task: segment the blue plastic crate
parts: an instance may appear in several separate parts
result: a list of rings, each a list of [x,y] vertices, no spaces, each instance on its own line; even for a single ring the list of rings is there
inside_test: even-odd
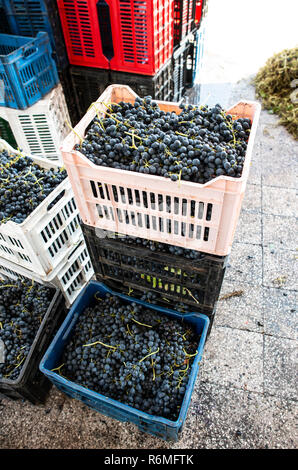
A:
[[[103,284],[95,281],[90,281],[74,303],[67,316],[53,340],[40,363],[40,369],[57,388],[72,398],[80,400],[88,406],[109,417],[125,422],[131,422],[137,425],[140,430],[168,441],[177,441],[182,430],[187,414],[204,347],[206,340],[209,323],[208,317],[199,313],[190,313],[186,315],[182,315],[176,311],[156,306],[128,296],[114,292]],[[193,325],[198,335],[198,353],[195,357],[191,369],[188,384],[178,418],[175,422],[159,416],[153,416],[98,393],[68,380],[52,370],[60,365],[59,361],[67,344],[71,338],[76,324],[80,316],[90,303],[94,296],[104,298],[107,293],[114,295],[130,303],[135,302],[162,315],[177,319],[181,319],[185,322]]]
[[[195,46],[195,62],[194,66],[193,71],[192,85],[194,85],[201,72],[201,71],[203,64],[204,57],[205,43],[205,24],[202,24],[198,30],[196,31]]]
[[[50,24],[48,18],[46,6],[44,0],[2,0],[2,2],[11,30],[15,34],[29,36],[35,36],[36,33],[40,31],[47,31],[50,37],[52,33]],[[33,17],[33,20],[30,18]]]
[[[35,38],[31,38],[4,34],[0,34],[0,106],[18,109],[25,109],[31,106],[38,101],[53,89],[58,84],[59,80],[56,65],[51,55],[52,51],[47,32],[39,32]]]
[[[59,70],[63,70],[68,64],[68,60],[58,9],[57,2],[52,0],[2,0],[5,19],[9,26],[11,33],[15,35],[34,37],[40,32],[47,32],[49,37],[53,52],[53,56]],[[0,19],[0,22],[4,21]]]

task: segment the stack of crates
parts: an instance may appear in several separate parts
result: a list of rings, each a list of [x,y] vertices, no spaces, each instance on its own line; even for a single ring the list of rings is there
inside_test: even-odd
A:
[[[61,153],[59,147],[63,139],[69,131],[69,126],[75,125],[78,119],[74,98],[69,86],[68,65],[68,59],[56,2],[49,0],[2,0],[0,5],[2,13],[0,24],[0,62],[1,66],[0,77],[0,137],[4,139],[8,137],[9,144],[33,155],[61,162]]]
[[[196,4],[195,0],[107,0],[83,0],[79,2],[72,0],[57,0],[61,23],[70,66],[69,71],[73,93],[80,118],[84,115],[89,107],[105,89],[110,84],[121,84],[131,86],[140,97],[150,95],[155,99],[166,101],[181,101],[188,86],[192,86],[194,67],[197,62],[196,53],[198,39],[203,40],[195,34],[198,28],[195,21]]]
[[[143,412],[140,406],[129,406],[109,397],[108,392],[96,392],[66,377],[59,369],[64,348],[75,333],[75,326],[85,309],[101,303],[95,303],[108,295],[116,295],[126,304],[140,304],[167,317],[172,316],[186,323],[207,322],[198,329],[200,340],[197,351],[200,358],[206,340],[211,329],[241,207],[247,181],[260,110],[259,103],[242,101],[225,111],[236,118],[249,118],[252,122],[242,175],[239,179],[221,175],[204,185],[183,180],[176,182],[159,176],[96,165],[89,158],[79,151],[77,146],[95,117],[104,118],[108,103],[134,103],[137,95],[129,86],[115,84],[109,86],[97,100],[96,110],[92,106],[79,123],[63,142],[62,153],[81,216],[83,231],[97,280],[89,283],[76,301],[40,363],[40,370],[64,393],[79,400],[103,414],[120,420],[133,422],[143,431],[169,441],[177,441],[182,430],[198,370],[195,364],[192,365],[179,415],[177,420]],[[156,101],[162,111],[180,113],[179,103]],[[145,328],[151,325],[139,323]],[[127,335],[132,335],[128,327]],[[95,347],[97,341],[89,345]]]
[[[56,3],[51,0],[2,0],[0,5],[2,14],[1,21],[0,48],[0,133],[1,139],[0,150],[7,149],[11,155],[17,155],[20,149],[23,155],[31,156],[35,162],[45,168],[57,168],[63,166],[60,147],[63,140],[69,132],[70,126],[75,124],[73,109],[66,98],[64,82],[69,83],[67,76],[68,60]],[[69,180],[66,178],[27,218],[21,225],[10,221],[0,225],[0,273],[2,277],[31,279],[39,283],[51,285],[63,293],[67,306],[71,305],[81,290],[92,276],[93,271],[80,224],[80,219]]]
[[[94,273],[82,230],[80,217],[69,178],[66,177],[32,212],[20,225],[10,220],[5,223],[0,224],[0,276],[12,279],[30,279],[41,284],[53,286],[63,294],[67,307],[70,307],[83,288],[92,277]],[[35,163],[46,169],[58,169],[59,165],[51,160],[26,154],[32,158]],[[20,152],[10,147],[5,141],[0,141],[0,151],[7,150],[10,155],[18,156]]]
[[[74,192],[81,216],[84,235],[97,279],[124,293],[144,296],[162,305],[181,305],[185,312],[194,309],[209,316],[211,328],[237,223],[246,183],[250,155],[259,110],[256,105],[242,103],[226,111],[234,116],[251,118],[253,125],[246,160],[246,169],[242,178],[229,178],[222,175],[206,185],[181,181],[178,185],[170,180],[145,174],[119,170],[93,164],[79,152],[73,150],[79,136],[83,136],[96,115],[105,115],[105,108],[101,103],[134,102],[137,95],[130,87],[123,85],[110,85],[97,100],[96,109],[91,108],[69,136],[65,139],[62,149],[63,158]],[[161,110],[168,112],[181,112],[177,103],[157,101]],[[139,240],[148,240],[147,247]]]
[[[202,20],[206,12],[207,0],[79,0],[0,0],[0,18],[0,49],[3,67],[9,59],[10,69],[17,69],[8,76],[0,72],[0,95],[4,95],[1,104],[0,127],[0,138],[7,138],[10,145],[21,148],[33,155],[42,156],[56,160],[60,158],[59,147],[70,126],[75,126],[90,106],[109,84],[122,84],[131,86],[139,96],[151,95],[155,99],[166,101],[181,101],[187,89],[193,85],[196,71],[202,60],[204,38]],[[56,123],[51,116],[51,110],[62,116],[55,132]],[[24,47],[26,56],[19,62],[16,57]],[[59,84],[62,89],[53,94],[49,92]],[[16,56],[12,64],[10,51],[15,51]],[[48,68],[50,63],[52,71],[50,76]],[[7,45],[5,39],[13,38]]]
[[[150,195],[141,180],[124,187],[115,180],[105,180],[100,168],[84,168],[72,163],[73,136],[84,135],[86,127],[76,132],[86,111],[95,112],[91,105],[110,84],[131,85],[127,92],[141,96],[150,95],[161,102],[181,101],[187,87],[192,85],[195,65],[197,61],[197,31],[195,19],[196,0],[1,0],[0,5],[5,17],[0,38],[0,50],[2,54],[0,128],[7,139],[41,166],[52,169],[65,164],[69,176],[20,225],[10,221],[0,225],[0,276],[12,279],[28,279],[51,286],[63,294],[66,307],[70,309],[69,315],[55,337],[67,341],[74,324],[73,318],[86,303],[86,298],[100,290],[100,294],[113,293],[128,301],[143,302],[144,296],[148,303],[142,304],[167,316],[173,316],[196,325],[198,336],[198,355],[191,373],[185,400],[177,423],[119,408],[111,409],[111,403],[102,409],[103,400],[96,395],[82,397],[83,401],[111,416],[135,422],[144,430],[166,439],[177,440],[185,418],[205,341],[212,325],[216,306],[228,259],[227,255],[218,255],[212,250],[202,249],[209,226],[205,226],[213,215],[210,203],[194,201],[193,211],[200,219],[201,237],[197,230],[191,246],[185,246],[186,227],[183,200],[178,203],[180,231],[180,237],[164,237],[173,221],[162,214],[169,202],[167,194],[153,187]],[[134,246],[135,235],[158,244],[156,254],[144,246]],[[153,203],[160,216],[156,220],[160,233],[154,235],[150,226],[154,217],[148,209]],[[110,195],[120,205],[114,214],[119,218],[116,225],[105,223],[111,219]],[[69,387],[57,382],[57,386],[72,396],[81,397],[80,393],[69,392]],[[0,147],[16,155],[20,152],[0,141]],[[129,222],[133,225],[121,236],[121,224]],[[135,204],[133,217],[126,210],[131,201]],[[52,381],[47,365],[39,369]],[[169,252],[174,248],[181,247],[181,253]],[[70,152],[66,149],[69,138],[71,142]],[[75,127],[74,132],[68,132],[71,126]],[[40,57],[41,43],[44,57]]]

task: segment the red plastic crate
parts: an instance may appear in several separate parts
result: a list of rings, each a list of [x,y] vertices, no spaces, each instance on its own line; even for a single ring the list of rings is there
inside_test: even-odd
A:
[[[194,0],[174,0],[174,46],[179,45],[180,41],[184,39],[192,30],[195,24],[194,19],[195,19],[196,1]]]
[[[196,0],[195,15],[195,27],[199,27],[201,22],[202,18],[204,15],[207,5],[207,0]]]
[[[173,50],[173,0],[57,0],[60,17],[70,64],[148,75],[153,75],[171,58]]]

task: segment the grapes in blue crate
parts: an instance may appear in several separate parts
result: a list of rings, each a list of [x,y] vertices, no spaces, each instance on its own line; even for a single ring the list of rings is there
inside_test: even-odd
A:
[[[54,370],[69,380],[142,411],[174,420],[178,418],[179,413],[186,389],[192,364],[197,353],[198,337],[191,325],[159,314],[135,302],[127,303],[108,293],[105,298],[100,298],[96,304],[86,308],[75,327],[71,338],[63,351],[60,364]]]

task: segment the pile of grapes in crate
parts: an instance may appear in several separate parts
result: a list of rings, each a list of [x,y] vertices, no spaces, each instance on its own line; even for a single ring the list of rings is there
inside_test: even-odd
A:
[[[66,170],[62,169],[46,169],[37,164],[31,157],[24,155],[20,152],[15,154],[11,153],[5,149],[0,152],[1,185],[0,186],[0,225],[10,220],[16,223],[22,223],[35,209],[67,176]]]
[[[75,328],[72,338],[65,349],[61,361],[60,373],[69,380],[109,397],[148,413],[176,420],[185,392],[193,359],[197,353],[198,337],[192,327],[177,320],[166,318],[134,302],[127,304],[123,303],[118,297],[109,294],[96,305],[86,308]]]
[[[0,361],[0,380],[5,379],[16,380],[18,377],[35,339],[37,333],[53,299],[53,289],[30,281],[22,281],[0,280],[0,339],[4,348],[2,355],[2,361]]]
[[[134,104],[125,102],[111,103],[106,104],[106,112],[104,118],[95,117],[86,135],[75,148],[88,157],[91,161],[97,165],[166,177],[174,181],[183,180],[201,183],[205,183],[218,176],[225,175],[235,177],[241,177],[247,147],[247,143],[251,127],[251,120],[247,118],[240,118],[233,120],[232,116],[224,111],[219,104],[212,107],[205,106],[181,105],[181,113],[167,112],[160,109],[157,103],[149,96],[144,98],[136,97]]]

